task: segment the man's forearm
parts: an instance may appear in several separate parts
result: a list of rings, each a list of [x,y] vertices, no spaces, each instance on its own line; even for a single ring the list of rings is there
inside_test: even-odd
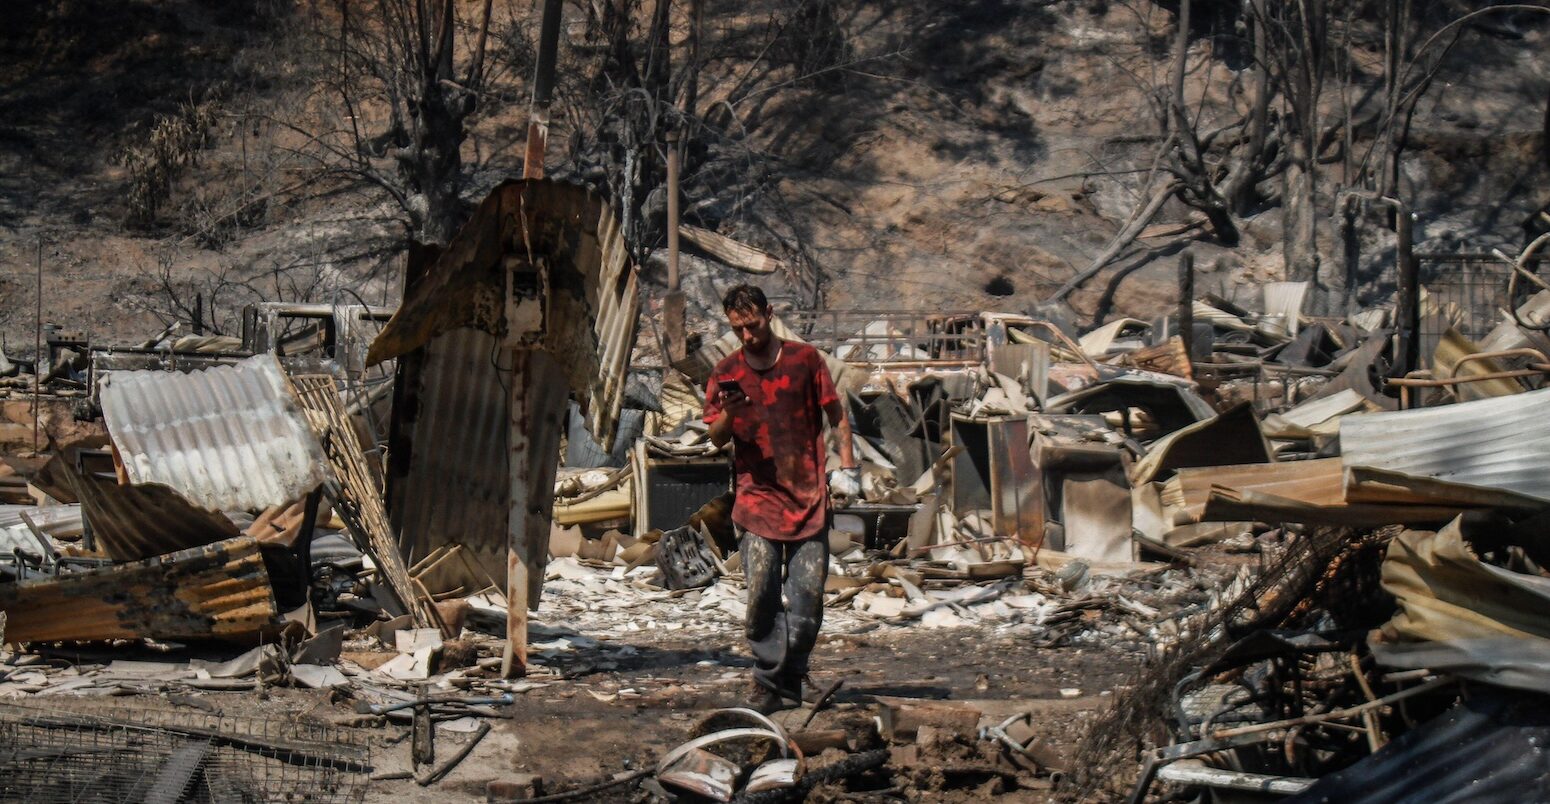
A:
[[[837,403],[825,407],[825,412],[831,426],[835,431],[836,440],[839,450],[842,468],[854,468],[859,465],[855,458],[851,428],[849,420],[842,405]]]
[[[709,425],[708,436],[713,445],[719,448],[724,446],[731,440],[732,432],[732,418],[728,413],[724,413]]]
[[[841,462],[842,467],[849,468],[854,468],[858,466],[854,453],[852,434],[848,418],[842,415],[836,429]]]

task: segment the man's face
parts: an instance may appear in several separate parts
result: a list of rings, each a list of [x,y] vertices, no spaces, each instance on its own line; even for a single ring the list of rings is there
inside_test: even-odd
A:
[[[742,309],[727,310],[728,320],[733,330],[737,334],[745,349],[754,352],[762,352],[771,341],[770,312],[766,307],[764,310]]]

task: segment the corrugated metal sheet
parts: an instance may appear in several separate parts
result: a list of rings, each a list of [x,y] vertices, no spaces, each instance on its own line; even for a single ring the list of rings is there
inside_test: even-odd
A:
[[[326,474],[323,452],[287,390],[285,375],[275,355],[255,355],[229,367],[216,367],[186,374],[145,371],[116,373],[106,378],[100,393],[104,419],[132,484],[162,483],[207,510],[260,509],[292,501],[320,485]]]
[[[1344,504],[1342,460],[1338,457],[1316,460],[1189,468],[1181,469],[1163,484],[1162,500],[1172,511],[1175,525],[1200,521],[1214,487],[1276,495],[1283,498],[1318,506],[1338,506]]]
[[[401,360],[394,414],[395,439],[390,446],[388,488],[389,512],[402,554],[410,567],[420,562],[440,546],[460,543],[471,560],[465,563],[443,562],[444,567],[419,578],[433,594],[462,587],[469,592],[505,582],[506,532],[509,495],[507,457],[507,389],[512,377],[499,375],[494,362],[500,350],[495,336],[466,327],[434,338],[422,351]],[[465,569],[472,565],[486,570],[481,577],[470,577]]]
[[[1364,760],[1323,777],[1301,794],[1284,800],[1285,804],[1394,804],[1398,802],[1425,802],[1429,804],[1484,804],[1500,802],[1545,801],[1550,768],[1550,696],[1478,686],[1450,710],[1404,733]]]
[[[493,190],[451,242],[371,347],[368,363],[405,355],[458,328],[473,328],[495,335],[531,333],[532,343],[553,354],[586,411],[589,427],[600,444],[609,449],[627,378],[627,364],[634,345],[639,311],[636,274],[614,213],[603,200],[582,186],[543,180],[505,182]],[[523,320],[508,321],[508,307]],[[537,287],[512,285],[518,278]],[[508,296],[523,303],[508,305]]]
[[[1459,517],[1436,532],[1407,530],[1390,541],[1382,566],[1382,589],[1395,597],[1395,616],[1370,633],[1368,641],[1379,664],[1406,669],[1425,668],[1481,682],[1528,691],[1544,691],[1550,678],[1550,579],[1485,563],[1478,556],[1476,543],[1497,544],[1501,530],[1497,522]]]
[[[1263,308],[1267,316],[1277,316],[1283,319],[1288,334],[1294,336],[1299,332],[1301,312],[1309,286],[1309,282],[1271,282],[1263,285]]]
[[[250,537],[239,538],[155,558],[37,580],[0,585],[0,608],[7,616],[5,637],[8,642],[93,641],[150,637],[159,639],[238,638],[255,634],[276,621],[276,607],[258,542]]]
[[[134,561],[210,544],[238,536],[239,532],[234,523],[222,513],[199,509],[169,488],[160,484],[120,485],[112,475],[80,474],[71,471],[68,477],[70,487],[80,501],[97,549],[109,558],[118,561]]]
[[[1545,426],[1550,414],[1550,389],[1433,408],[1344,416],[1339,431],[1346,466],[1370,466],[1407,475],[1435,478],[1468,485],[1505,489],[1550,501],[1550,427]]]

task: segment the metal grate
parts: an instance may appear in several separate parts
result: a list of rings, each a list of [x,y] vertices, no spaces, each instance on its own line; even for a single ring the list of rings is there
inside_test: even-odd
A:
[[[1449,326],[1454,326],[1464,335],[1474,341],[1480,340],[1502,320],[1501,312],[1521,304],[1540,288],[1528,281],[1519,282],[1516,299],[1507,299],[1507,285],[1511,268],[1498,257],[1480,253],[1425,253],[1416,255],[1421,283],[1428,297],[1423,301],[1420,338],[1422,364],[1428,366],[1437,343]]]
[[[346,729],[301,722],[293,718],[255,718],[226,716],[90,701],[67,701],[55,698],[47,708],[12,703],[0,704],[0,801],[25,801],[29,804],[132,802],[323,802],[361,802],[364,797],[370,771],[367,737]]]

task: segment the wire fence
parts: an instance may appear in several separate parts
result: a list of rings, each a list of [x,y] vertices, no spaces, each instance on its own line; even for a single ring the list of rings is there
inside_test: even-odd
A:
[[[0,800],[45,804],[72,802],[199,802],[309,802],[355,804],[363,800],[370,770],[367,738],[350,730],[284,718],[236,717],[87,700],[71,702],[54,697],[47,708],[15,703],[0,704]]]
[[[1511,266],[1499,258],[1487,253],[1417,253],[1420,282],[1426,294],[1422,303],[1420,342],[1422,364],[1429,367],[1436,344],[1450,327],[1474,341],[1480,341],[1503,320],[1502,316],[1541,289],[1531,281],[1519,282],[1515,299],[1507,296]],[[1537,274],[1540,263],[1531,264]]]

